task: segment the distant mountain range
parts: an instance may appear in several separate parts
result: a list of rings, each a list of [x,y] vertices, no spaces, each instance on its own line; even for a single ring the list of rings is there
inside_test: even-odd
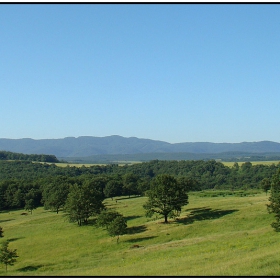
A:
[[[120,136],[97,137],[85,136],[79,137],[68,137],[61,139],[48,139],[36,140],[28,138],[20,139],[12,139],[0,138],[0,150],[29,154],[43,154],[54,155],[59,158],[76,157],[87,157],[97,155],[110,155],[155,154],[185,153],[194,154],[215,154],[232,152],[237,153],[254,153],[258,154],[267,153],[280,153],[280,143],[268,141],[253,142],[231,143],[192,142],[189,142],[173,144],[166,142],[147,139],[141,139],[134,137],[127,138]]]

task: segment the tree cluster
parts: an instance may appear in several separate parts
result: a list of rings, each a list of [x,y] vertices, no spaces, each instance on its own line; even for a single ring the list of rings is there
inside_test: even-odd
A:
[[[27,154],[17,153],[5,151],[0,151],[0,160],[17,160],[32,161],[43,162],[58,163],[59,161],[56,157],[55,155],[37,154]]]

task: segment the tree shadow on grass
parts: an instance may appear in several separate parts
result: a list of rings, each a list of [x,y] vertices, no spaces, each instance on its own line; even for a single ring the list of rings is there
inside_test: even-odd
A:
[[[25,238],[23,237],[17,237],[19,238],[14,238],[6,239],[10,242],[11,242],[21,239]]]
[[[135,219],[142,217],[142,216],[137,215],[134,215],[130,216],[126,216],[125,219],[127,221]]]
[[[90,218],[92,219],[88,219],[86,222],[82,222],[82,226],[96,226],[97,219],[95,218]]]
[[[139,226],[135,226],[127,228],[127,234],[134,234],[141,233],[146,231],[147,227],[143,225]]]
[[[28,265],[30,266],[26,266],[17,270],[17,271],[24,272],[31,271],[35,271],[44,266],[45,265]]]
[[[234,209],[226,210],[207,208],[208,207],[205,207],[201,208],[196,208],[190,209],[188,210],[193,210],[187,215],[189,216],[179,219],[181,218],[179,218],[175,220],[179,223],[187,224],[190,224],[196,221],[209,220],[213,219],[217,219],[229,214],[231,214],[239,210]]]
[[[1,209],[0,214],[5,213],[10,213],[14,210],[18,210],[16,209],[11,209],[9,210],[2,210]]]
[[[132,243],[136,242],[140,242],[145,240],[149,240],[157,237],[159,236],[146,236],[148,237],[135,238],[129,239],[124,242],[127,242]]]
[[[115,200],[119,201],[124,200],[138,198],[142,196],[136,195],[131,195],[130,197],[126,196],[128,197],[115,198]]]
[[[0,223],[11,221],[16,219],[7,219],[5,220],[0,220]]]

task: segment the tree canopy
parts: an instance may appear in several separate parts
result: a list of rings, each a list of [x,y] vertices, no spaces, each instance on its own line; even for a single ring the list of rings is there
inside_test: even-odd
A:
[[[16,262],[16,258],[18,257],[16,249],[12,250],[11,251],[8,247],[9,245],[9,241],[4,241],[0,249],[0,262],[4,264],[7,272],[7,267],[8,265],[12,266]]]
[[[110,236],[117,236],[117,243],[118,243],[120,235],[126,234],[127,224],[123,216],[118,216],[109,224],[107,229]]]
[[[104,207],[103,202],[102,204],[103,199],[103,195],[99,191],[92,187],[88,181],[84,181],[82,185],[75,184],[70,186],[70,191],[67,198],[65,205],[65,211],[68,212],[70,221],[74,222],[78,222],[79,227],[83,223],[87,223],[89,217],[99,213]]]
[[[185,188],[180,184],[178,184],[177,180],[172,176],[163,174],[158,176],[152,181],[151,187],[149,191],[147,191],[148,200],[143,206],[146,211],[146,215],[151,217],[155,213],[157,213],[164,216],[164,222],[167,223],[168,221],[168,216],[171,217],[179,216],[181,211],[181,207],[188,204],[188,196]]]
[[[269,198],[270,203],[267,205],[269,213],[273,213],[276,219],[277,220],[270,225],[278,232],[280,231],[280,168],[273,177],[271,183],[271,194]]]

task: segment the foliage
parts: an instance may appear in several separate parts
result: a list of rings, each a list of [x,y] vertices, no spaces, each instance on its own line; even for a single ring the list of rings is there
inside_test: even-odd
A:
[[[0,262],[4,264],[6,268],[6,272],[7,271],[7,267],[8,265],[12,266],[16,262],[16,258],[18,257],[16,249],[12,250],[8,249],[9,243],[9,241],[5,241],[2,243],[2,247],[0,249]]]
[[[131,195],[135,195],[139,194],[137,186],[138,186],[139,176],[132,173],[128,173],[123,176],[123,195],[127,195],[130,197]]]
[[[117,244],[119,240],[119,236],[124,234],[126,233],[127,225],[126,221],[122,215],[118,216],[114,219],[113,220],[108,226],[107,230],[110,236],[117,236]]]
[[[42,195],[42,200],[44,204],[45,209],[49,209],[54,210],[58,213],[60,207],[64,206],[65,203],[69,192],[70,184],[69,179],[65,176],[58,176],[53,179],[54,180],[44,187]]]
[[[178,177],[177,180],[179,186],[187,192],[192,191],[197,191],[201,190],[201,188],[197,180],[189,177],[184,176],[182,177]]]
[[[266,196],[268,191],[271,187],[271,182],[269,178],[264,178],[261,182],[261,186],[262,190],[266,193]]]
[[[269,214],[270,213],[273,213],[276,219],[277,220],[270,225],[278,232],[280,231],[280,168],[272,178],[271,185],[271,195],[269,198],[270,204],[267,205]]]
[[[69,214],[69,218],[71,222],[78,222],[79,227],[83,223],[87,223],[89,217],[99,213],[104,207],[102,202],[103,196],[99,191],[92,187],[88,181],[84,181],[82,185],[75,184],[70,186],[70,191],[67,198],[65,205],[65,211]]]
[[[105,227],[107,229],[112,221],[118,217],[122,215],[116,211],[112,210],[105,209],[97,216],[96,225],[99,227]]]
[[[25,199],[25,209],[31,212],[32,215],[32,211],[37,208],[40,205],[41,197],[42,199],[40,190],[34,189],[33,188],[26,194]]]
[[[160,214],[164,216],[164,222],[167,223],[167,216],[175,217],[180,215],[181,210],[182,206],[187,205],[188,203],[188,196],[185,188],[182,184],[178,184],[177,180],[172,176],[164,174],[163,175],[159,175],[154,179],[152,183],[151,188],[147,193],[148,197],[148,201],[143,206],[146,211],[146,215],[149,217],[156,213]]]
[[[110,236],[118,236],[117,241],[118,244],[119,236],[125,234],[126,232],[127,225],[126,221],[122,215],[116,211],[114,210],[104,209],[97,217],[96,221],[96,225],[99,227],[105,227],[108,232]]]
[[[231,191],[242,190],[256,190],[261,188],[261,183],[264,178],[271,178],[276,171],[280,166],[275,164],[268,165],[262,164],[253,165],[247,162],[239,166],[236,162],[232,168],[214,160],[202,161],[204,160],[192,161],[163,161],[155,160],[148,162],[131,165],[119,166],[115,164],[103,165],[98,165],[87,167],[84,166],[79,168],[74,166],[59,167],[54,164],[49,164],[33,163],[29,161],[0,161],[0,210],[8,210],[22,208],[26,205],[29,209],[35,203],[29,197],[32,188],[38,195],[36,199],[36,207],[43,205],[48,209],[57,211],[64,206],[67,195],[67,185],[74,184],[82,185],[84,181],[89,181],[92,186],[99,191],[103,198],[108,197],[112,198],[116,196],[125,195],[144,195],[150,188],[151,181],[158,175],[163,174],[167,174],[175,177],[179,184],[185,185],[189,191],[210,190],[227,190]],[[41,195],[42,199],[38,200]]]
[[[57,163],[60,161],[54,155],[50,155],[40,154],[41,155],[36,154],[32,154],[28,155],[28,154],[17,153],[5,151],[0,151],[0,160],[22,160],[29,161],[48,162]]]
[[[117,179],[112,179],[108,181],[104,189],[104,193],[107,198],[111,198],[113,201],[113,197],[118,196],[120,196],[122,193],[122,183]]]

